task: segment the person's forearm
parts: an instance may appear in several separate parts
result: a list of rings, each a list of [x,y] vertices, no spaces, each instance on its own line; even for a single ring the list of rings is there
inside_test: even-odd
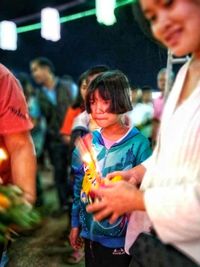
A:
[[[28,201],[32,203],[35,201],[36,195],[36,157],[34,151],[33,143],[30,140],[27,145],[24,147],[19,148],[18,151],[14,152],[18,154],[15,156],[13,155],[11,160],[13,161],[12,167],[12,171],[13,183],[19,186],[24,192],[24,196]],[[17,166],[19,165],[20,167]]]
[[[9,140],[7,141],[10,157],[11,162],[12,180],[13,184],[17,185],[18,186],[23,190],[25,199],[31,203],[34,203],[36,195],[36,168],[37,168],[35,151],[33,143],[31,138],[28,133],[21,133],[23,134],[18,134],[15,139],[15,142]]]

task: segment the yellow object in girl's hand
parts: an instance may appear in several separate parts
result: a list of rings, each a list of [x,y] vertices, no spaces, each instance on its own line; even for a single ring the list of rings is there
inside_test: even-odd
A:
[[[122,176],[118,175],[115,176],[110,179],[107,179],[107,178],[103,180],[103,184],[105,185],[109,185],[109,184],[121,181],[123,179]]]
[[[111,182],[117,182],[122,180],[122,176],[118,175],[116,176],[114,176],[111,180]]]

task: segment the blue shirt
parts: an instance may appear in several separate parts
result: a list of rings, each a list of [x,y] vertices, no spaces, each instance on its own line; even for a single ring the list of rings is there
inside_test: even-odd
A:
[[[42,89],[42,90],[47,97],[50,102],[55,106],[57,105],[57,97],[55,88],[51,88],[51,89],[48,88],[43,86]]]

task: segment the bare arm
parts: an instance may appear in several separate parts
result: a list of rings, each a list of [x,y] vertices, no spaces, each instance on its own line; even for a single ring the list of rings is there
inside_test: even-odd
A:
[[[12,181],[24,191],[24,196],[26,200],[32,203],[35,201],[35,193],[36,189],[35,188],[36,166],[36,158],[35,151],[31,136],[28,132],[20,132],[22,133],[10,134],[4,136],[4,141],[8,150],[9,156],[10,154],[11,163]]]

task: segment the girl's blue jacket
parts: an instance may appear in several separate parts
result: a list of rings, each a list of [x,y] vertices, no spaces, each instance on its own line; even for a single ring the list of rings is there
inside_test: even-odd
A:
[[[75,149],[72,158],[72,170],[74,177],[74,197],[72,209],[72,222],[71,220],[72,227],[80,227],[82,237],[98,242],[107,247],[114,248],[124,247],[126,229],[128,220],[127,216],[120,217],[114,225],[110,225],[107,219],[99,223],[94,221],[92,215],[86,212],[86,205],[89,204],[82,200],[81,195],[81,191],[84,174],[84,165],[77,149]],[[100,131],[95,131],[91,133],[92,137],[92,147],[95,152],[99,168],[100,168],[102,177],[105,177],[109,173],[116,171],[127,170],[141,163],[149,157],[152,153],[150,144],[147,138],[143,136],[137,128],[133,127],[124,137],[114,144],[108,150],[105,146]]]

